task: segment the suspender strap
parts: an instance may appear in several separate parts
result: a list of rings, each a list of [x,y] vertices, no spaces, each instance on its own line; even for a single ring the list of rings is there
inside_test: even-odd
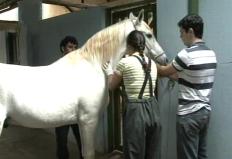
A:
[[[142,99],[145,88],[148,80],[149,80],[149,85],[150,97],[153,97],[153,92],[152,79],[150,74],[151,70],[151,61],[150,57],[149,60],[148,65],[144,58],[142,61],[142,59],[135,55],[132,55],[137,58],[141,64],[143,69],[145,73],[145,76],[143,84],[138,97],[140,99]]]

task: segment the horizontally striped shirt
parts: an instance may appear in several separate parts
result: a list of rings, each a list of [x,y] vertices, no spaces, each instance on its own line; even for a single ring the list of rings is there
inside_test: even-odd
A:
[[[142,87],[144,81],[145,75],[144,71],[141,64],[137,58],[133,56],[129,56],[120,60],[117,66],[117,71],[122,75],[126,93],[127,93],[128,98],[133,99],[137,99],[140,91]],[[153,88],[154,89],[156,85],[157,74],[157,70],[156,65],[152,60],[151,63],[151,73]],[[149,88],[149,83],[148,81],[146,87],[144,91],[143,98],[148,98],[150,97]],[[139,55],[139,53],[135,53],[132,55],[135,55],[141,58]],[[148,59],[146,56],[145,59],[148,63]]]
[[[206,46],[204,42],[196,43],[190,47],[182,50],[178,54],[172,62],[173,66],[177,69],[178,73],[179,93],[178,91],[179,100],[179,104],[177,114],[179,115],[183,115],[195,112],[204,107],[209,110],[211,110],[210,101],[210,97],[214,81],[217,62],[215,53]]]

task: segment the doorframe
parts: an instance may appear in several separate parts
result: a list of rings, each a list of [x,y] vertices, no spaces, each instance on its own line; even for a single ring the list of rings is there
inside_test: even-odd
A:
[[[2,31],[6,32],[6,39],[5,37],[6,43],[6,63],[15,64],[20,64],[19,49],[19,37],[20,29],[19,25],[17,21],[4,21],[0,20],[0,31]]]

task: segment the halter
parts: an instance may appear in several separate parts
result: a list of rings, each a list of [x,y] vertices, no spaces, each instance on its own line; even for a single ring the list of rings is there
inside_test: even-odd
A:
[[[158,58],[164,54],[166,54],[164,52],[160,54],[155,56],[154,59],[156,62],[157,58]],[[146,43],[145,41],[145,47],[149,50],[147,51],[153,52],[153,49],[149,48],[147,44]],[[131,21],[133,25],[135,30],[137,30],[136,26],[131,18]],[[142,32],[143,34],[145,33],[143,32]],[[158,60],[157,62],[159,63]],[[145,35],[144,34],[144,36],[145,36]]]

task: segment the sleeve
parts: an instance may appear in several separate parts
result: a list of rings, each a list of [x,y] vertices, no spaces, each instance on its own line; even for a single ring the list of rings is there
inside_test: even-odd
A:
[[[123,73],[125,69],[125,63],[124,59],[121,59],[117,65],[116,68],[117,73],[121,75],[123,75]]]
[[[173,58],[172,64],[175,69],[180,72],[181,71],[182,71],[187,68],[188,68],[189,64],[189,59],[190,59],[185,49],[181,51],[180,51],[174,59]]]

